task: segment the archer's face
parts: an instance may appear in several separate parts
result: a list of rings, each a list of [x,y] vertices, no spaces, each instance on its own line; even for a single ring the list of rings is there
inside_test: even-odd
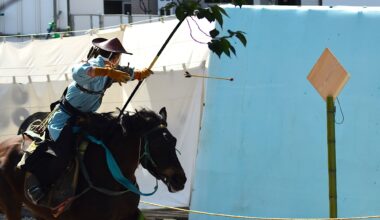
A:
[[[120,63],[121,55],[122,54],[118,54],[114,56],[113,59],[110,60],[111,63],[116,66],[117,65]]]

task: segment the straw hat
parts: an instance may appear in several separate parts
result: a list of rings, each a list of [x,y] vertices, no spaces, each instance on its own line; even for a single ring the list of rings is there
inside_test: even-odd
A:
[[[101,49],[109,52],[118,53],[123,53],[132,55],[132,53],[127,52],[118,38],[107,39],[105,38],[96,38],[92,40],[92,44],[97,47]]]

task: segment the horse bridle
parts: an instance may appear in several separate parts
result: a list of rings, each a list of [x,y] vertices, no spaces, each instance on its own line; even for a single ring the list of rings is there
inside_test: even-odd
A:
[[[123,181],[125,182],[126,186],[127,190],[123,191],[114,191],[94,186],[89,177],[84,165],[83,161],[81,159],[81,167],[85,177],[89,185],[90,186],[76,197],[76,198],[87,192],[90,189],[94,189],[97,191],[110,196],[114,196],[121,195],[127,192],[131,191],[137,194],[146,196],[153,195],[157,191],[158,187],[158,179],[162,180],[167,185],[167,180],[164,176],[159,173],[157,163],[153,159],[150,152],[149,147],[149,140],[148,136],[149,136],[157,132],[157,131],[164,130],[168,131],[166,123],[160,123],[160,124],[151,129],[144,133],[140,136],[144,141],[144,150],[141,156],[140,154],[141,150],[141,145],[142,141],[140,139],[139,152],[139,161],[144,167],[148,167],[149,162],[155,170],[149,170],[152,175],[156,178],[156,185],[154,188],[153,192],[149,193],[143,193],[132,183],[127,179],[123,177]],[[90,135],[86,135],[86,138],[90,141],[101,146],[108,151],[108,149],[103,142]],[[78,128],[74,130],[81,130]]]
[[[153,191],[149,193],[143,193],[136,187],[136,183],[132,183],[131,181],[124,177],[118,167],[116,171],[114,170],[110,170],[113,177],[119,177],[115,179],[120,183],[127,188],[127,190],[121,191],[116,191],[110,190],[100,187],[96,187],[92,182],[89,176],[82,159],[80,159],[80,166],[83,174],[89,186],[78,195],[75,198],[75,199],[79,197],[88,191],[88,190],[93,189],[104,194],[111,196],[117,196],[131,191],[139,195],[148,196],[152,195],[157,191],[158,187],[158,179],[162,179],[165,182],[161,175],[159,174],[157,170],[153,171],[149,170],[156,179],[156,184]],[[143,155],[140,157],[139,155],[139,162],[143,158],[152,164],[156,168],[157,166],[153,160],[150,154],[149,147],[148,135],[152,134],[155,131],[162,129],[167,129],[165,124],[161,124],[147,132],[142,136],[145,140],[144,151]],[[113,159],[112,155],[106,146],[101,140],[97,139],[93,136],[86,134],[85,137],[90,141],[100,146],[112,157],[111,164],[115,164],[115,160]],[[73,128],[73,132],[79,132],[81,128],[77,127]],[[107,158],[107,163],[109,167],[109,161]],[[140,142],[139,148],[141,148],[141,140]],[[139,152],[140,155],[140,149]]]
[[[143,152],[140,156],[139,162],[144,166],[142,167],[147,167],[149,162],[150,162],[153,168],[158,168],[157,164],[153,159],[150,152],[149,145],[149,141],[148,136],[153,134],[157,132],[157,131],[166,130],[167,130],[167,125],[162,123],[160,123],[160,124],[153,128],[142,134],[141,137],[142,138],[144,143]],[[157,170],[151,170],[152,173],[153,171],[152,175],[154,175],[156,179],[162,179],[162,175],[159,174]],[[139,142],[142,143],[142,141]],[[141,150],[138,151],[141,152]]]

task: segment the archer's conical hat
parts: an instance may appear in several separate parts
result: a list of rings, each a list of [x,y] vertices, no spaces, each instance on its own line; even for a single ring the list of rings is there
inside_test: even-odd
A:
[[[96,38],[92,40],[92,44],[97,47],[103,50],[110,52],[119,53],[123,53],[132,55],[132,53],[127,52],[123,46],[118,38],[113,38],[108,40],[105,38]]]

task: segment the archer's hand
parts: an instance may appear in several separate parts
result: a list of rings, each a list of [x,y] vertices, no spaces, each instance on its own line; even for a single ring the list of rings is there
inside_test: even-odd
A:
[[[134,73],[134,79],[136,79],[140,81],[144,80],[146,78],[152,74],[154,73],[150,70],[146,68],[142,69],[144,70],[135,70]]]
[[[107,76],[120,83],[124,83],[130,80],[130,75],[122,71],[113,69],[108,67],[104,68],[99,67],[95,67],[92,71],[93,71],[93,76]]]

